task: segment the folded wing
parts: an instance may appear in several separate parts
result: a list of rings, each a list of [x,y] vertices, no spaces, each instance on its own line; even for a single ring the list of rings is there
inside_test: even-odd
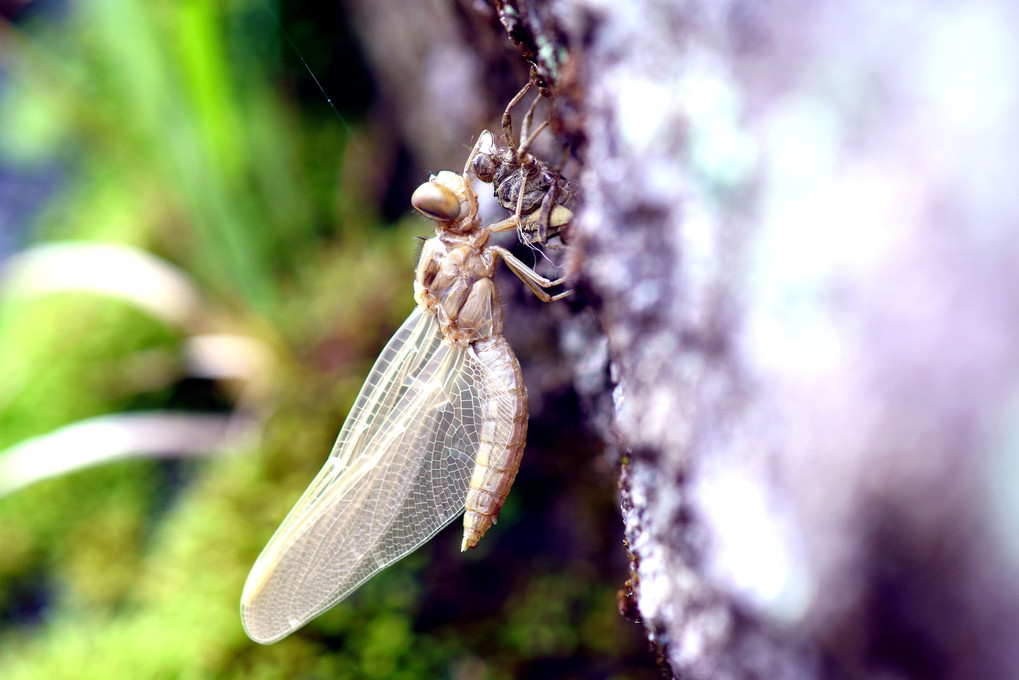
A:
[[[252,639],[265,644],[281,639],[348,595],[373,575],[423,544],[463,511],[478,448],[482,416],[481,403],[486,391],[486,372],[471,351],[444,343],[433,313],[414,310],[378,358],[343,427],[329,459],[258,558],[246,582],[242,597],[241,616],[246,631]]]

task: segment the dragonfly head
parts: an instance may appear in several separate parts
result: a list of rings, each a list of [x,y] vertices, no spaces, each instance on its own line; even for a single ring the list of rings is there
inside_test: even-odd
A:
[[[455,192],[439,181],[439,177],[435,175],[433,179],[420,185],[412,194],[411,201],[413,207],[426,217],[441,222],[450,222],[456,220],[461,212],[461,202]]]
[[[468,234],[477,230],[480,225],[477,215],[477,200],[472,187],[466,183],[464,177],[451,171],[441,171],[416,189],[411,200],[413,206],[422,214],[438,223],[441,230],[454,233]]]

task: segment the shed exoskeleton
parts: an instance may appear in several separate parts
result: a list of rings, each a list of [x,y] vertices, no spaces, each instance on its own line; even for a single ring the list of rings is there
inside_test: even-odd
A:
[[[566,232],[580,201],[580,188],[560,175],[560,171],[534,156],[530,149],[537,137],[548,124],[548,119],[530,131],[533,115],[542,94],[535,98],[522,120],[519,146],[514,139],[511,110],[530,90],[532,83],[528,82],[508,104],[502,117],[503,134],[500,144],[489,130],[482,131],[470,168],[482,182],[491,183],[497,200],[502,207],[512,212],[516,220],[520,240],[524,243],[546,245],[550,239],[556,236],[565,241]]]

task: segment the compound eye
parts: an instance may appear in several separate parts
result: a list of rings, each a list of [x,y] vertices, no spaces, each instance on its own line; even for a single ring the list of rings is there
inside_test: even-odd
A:
[[[483,182],[490,183],[493,181],[495,172],[495,163],[489,155],[482,154],[475,157],[473,161],[473,169],[478,178]]]
[[[460,215],[460,202],[454,193],[447,188],[434,182],[426,182],[418,187],[412,195],[411,200],[413,207],[427,217],[439,221],[453,221]]]

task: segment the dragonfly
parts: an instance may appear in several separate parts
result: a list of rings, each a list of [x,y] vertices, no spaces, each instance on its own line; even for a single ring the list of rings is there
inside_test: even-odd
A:
[[[504,337],[502,312],[493,276],[499,258],[544,303],[564,298],[570,291],[552,295],[546,290],[563,284],[565,279],[550,280],[540,275],[506,249],[489,242],[491,234],[519,228],[516,216],[485,226],[478,215],[478,197],[471,184],[474,161],[482,149],[478,140],[461,174],[443,170],[413,192],[412,206],[435,223],[436,235],[425,242],[413,282],[416,307],[382,351],[352,407],[326,463],[258,557],[246,581],[241,598],[241,621],[250,638],[264,645],[279,641],[345,598],[374,575],[421,546],[463,513],[462,551],[474,546],[495,522],[519,468],[527,431],[527,395],[518,361]]]
[[[492,184],[496,198],[500,205],[513,213],[521,241],[525,243],[546,245],[550,239],[558,235],[562,241],[580,201],[580,187],[561,176],[559,168],[554,168],[531,153],[530,149],[539,135],[549,123],[548,118],[532,131],[530,128],[535,110],[543,95],[539,93],[528,109],[522,122],[519,146],[514,139],[511,112],[533,85],[530,80],[508,104],[502,116],[502,138],[499,142],[489,130],[483,131],[478,141],[478,151],[473,158],[473,171],[481,181]]]

